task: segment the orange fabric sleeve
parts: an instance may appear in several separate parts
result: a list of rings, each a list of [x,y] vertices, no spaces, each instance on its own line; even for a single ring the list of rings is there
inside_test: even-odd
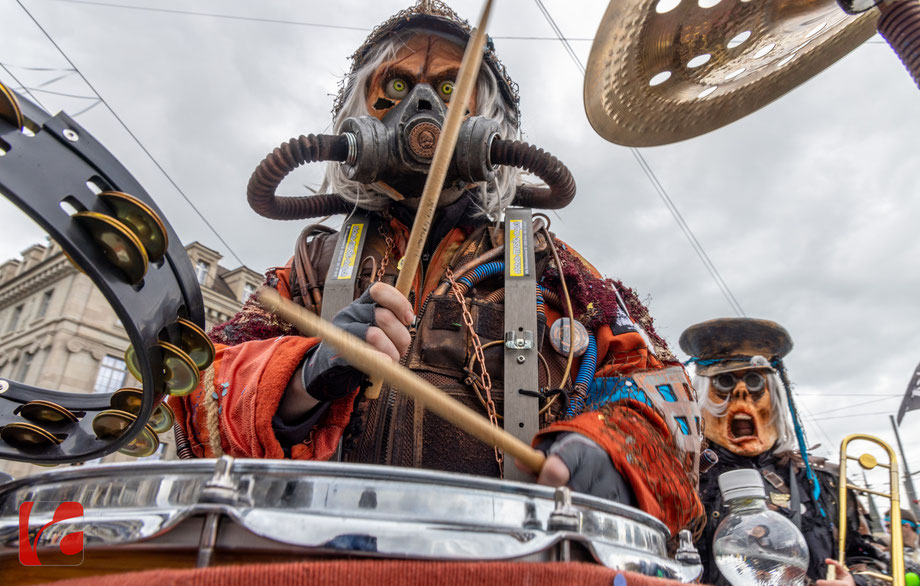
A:
[[[701,526],[705,513],[702,503],[681,462],[681,457],[662,418],[649,407],[636,401],[626,401],[605,405],[597,411],[584,413],[570,420],[556,422],[540,432],[533,441],[534,447],[548,435],[560,432],[577,432],[596,442],[608,453],[615,467],[632,488],[639,508],[664,522],[675,537],[681,529],[689,528],[693,530]]]
[[[221,452],[236,457],[261,458],[284,458],[284,452],[273,431],[272,421],[291,377],[309,349],[318,343],[319,339],[294,336],[284,336],[271,339],[252,341],[233,346],[218,345],[216,358],[211,368],[203,374],[201,383],[192,393],[184,397],[169,399],[178,421],[186,431],[193,453],[199,457],[216,457],[213,434],[218,434]],[[334,454],[338,441],[351,416],[354,394],[334,402],[305,443],[292,447],[291,456],[296,459],[327,459]]]

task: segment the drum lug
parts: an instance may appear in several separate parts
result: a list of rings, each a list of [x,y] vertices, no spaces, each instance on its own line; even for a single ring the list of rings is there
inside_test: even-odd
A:
[[[554,494],[555,508],[549,517],[547,524],[548,531],[554,531],[580,533],[582,528],[582,513],[572,506],[572,491],[566,487],[557,487]],[[571,544],[569,539],[565,538],[559,543],[558,561],[571,561]]]
[[[566,487],[557,487],[554,494],[555,508],[550,515],[547,526],[548,530],[553,531],[562,531],[581,532],[582,518],[581,512],[572,506],[572,491]]]
[[[701,559],[697,549],[693,546],[692,533],[685,529],[680,531],[678,535],[679,545],[675,555],[675,560],[680,563],[686,565],[701,565]]]
[[[199,497],[199,503],[219,505],[252,505],[252,498],[250,492],[253,484],[248,483],[248,490],[246,494],[240,494],[239,485],[231,476],[234,458],[226,455],[217,460],[211,479],[204,486]],[[206,514],[200,537],[197,561],[197,567],[206,567],[210,565],[216,543],[218,529],[223,512],[219,510],[212,510]]]
[[[240,494],[238,483],[233,480],[231,474],[234,458],[229,456],[223,456],[216,461],[215,468],[211,478],[202,489],[199,499],[200,503],[235,505],[240,504],[251,505],[251,496]]]

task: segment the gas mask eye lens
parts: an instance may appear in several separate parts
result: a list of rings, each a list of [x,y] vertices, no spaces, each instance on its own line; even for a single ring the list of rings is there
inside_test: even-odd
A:
[[[716,390],[722,393],[730,393],[734,388],[737,380],[733,374],[729,373],[722,373],[712,378],[712,383]]]
[[[451,81],[443,81],[438,86],[438,90],[441,97],[447,102],[450,98],[454,89],[454,83]]]
[[[385,92],[388,98],[393,99],[403,99],[408,93],[409,89],[409,85],[403,78],[394,78],[388,82],[385,88]]]
[[[765,380],[762,374],[755,372],[751,372],[744,375],[743,379],[747,388],[750,392],[758,392],[763,390],[765,386]]]

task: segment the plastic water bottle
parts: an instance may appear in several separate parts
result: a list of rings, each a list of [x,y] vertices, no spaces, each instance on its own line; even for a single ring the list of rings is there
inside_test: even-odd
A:
[[[734,586],[796,586],[805,584],[809,555],[804,537],[795,525],[779,513],[769,510],[766,505],[766,497],[760,473],[752,468],[727,472],[719,476],[718,482],[729,511],[716,530],[713,542],[713,549],[716,565],[724,577]]]

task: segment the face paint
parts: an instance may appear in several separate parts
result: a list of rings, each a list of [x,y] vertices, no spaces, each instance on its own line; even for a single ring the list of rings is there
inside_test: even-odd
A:
[[[705,436],[710,440],[736,454],[749,457],[756,456],[770,449],[775,443],[778,437],[778,432],[772,421],[772,405],[769,387],[763,377],[767,374],[761,370],[747,370],[713,375],[709,391],[711,400],[715,405],[727,401],[726,412],[722,417],[716,417],[704,409]]]
[[[453,94],[454,84],[462,59],[464,48],[448,40],[436,35],[419,35],[410,38],[393,59],[381,64],[370,81],[367,90],[366,105],[370,115],[382,120],[384,116],[404,98],[417,83],[428,83],[444,103],[448,103]],[[469,106],[469,111],[475,114],[477,93],[474,87]]]

